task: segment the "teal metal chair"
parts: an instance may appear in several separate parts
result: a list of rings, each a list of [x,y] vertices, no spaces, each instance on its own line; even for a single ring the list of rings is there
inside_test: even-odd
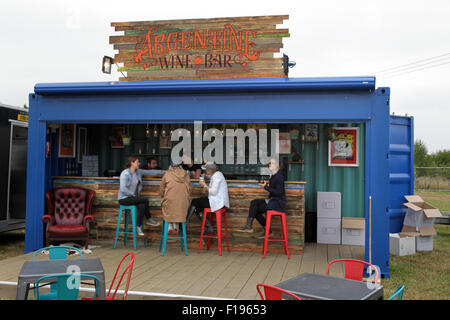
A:
[[[80,256],[80,260],[82,257],[82,251],[79,249],[74,247],[68,246],[49,246],[51,247],[46,247],[36,250],[33,255],[32,260],[35,260],[37,254],[46,250],[50,251],[49,252],[49,259],[51,260],[66,259],[68,255],[68,251],[72,250],[78,252]]]
[[[52,260],[62,260],[67,259],[68,253],[71,250],[77,251],[80,256],[80,260],[82,257],[82,251],[79,249],[74,247],[68,246],[48,246],[50,247],[45,247],[38,250],[34,252],[32,259],[33,261],[36,260],[36,256],[41,252],[48,250],[49,252],[49,259]],[[50,285],[50,293],[46,294],[48,299],[53,296],[57,296],[57,286],[55,282],[53,282],[55,281],[51,282],[40,285],[41,287],[44,286]]]
[[[164,256],[166,249],[167,238],[168,239],[180,239],[181,250],[185,249],[184,250],[187,257],[188,253],[186,237],[186,223],[184,222],[180,223],[181,227],[179,231],[179,236],[170,236],[168,235],[168,231],[169,223],[164,220],[163,219],[163,223],[160,240],[159,252],[161,252],[161,247],[162,249],[162,256]]]
[[[400,285],[402,286],[397,287],[393,294],[386,300],[395,300],[395,298],[397,298],[396,300],[402,300],[405,287],[404,285]]]
[[[137,234],[136,229],[137,221],[136,223],[137,217],[137,207],[134,205],[128,206],[120,205],[115,239],[114,248],[116,248],[119,234],[124,234],[124,245],[126,246],[127,242],[127,238],[128,234],[132,234],[133,236],[134,250],[137,250]],[[122,217],[122,213],[124,213],[124,231],[120,231],[120,224]],[[131,213],[132,227],[132,231],[130,231],[128,226],[129,222],[129,216]],[[145,236],[143,236],[144,248],[146,245]],[[141,225],[143,231],[143,224],[142,226]]]
[[[43,276],[36,281],[34,291],[35,298],[38,300],[77,300],[79,295],[79,291],[81,279],[82,278],[92,279],[95,280],[95,293],[93,299],[97,299],[99,279],[96,276],[83,274],[66,273],[68,274],[59,274]],[[41,281],[57,281],[54,283],[55,287],[55,291],[47,294],[40,294],[39,290]]]

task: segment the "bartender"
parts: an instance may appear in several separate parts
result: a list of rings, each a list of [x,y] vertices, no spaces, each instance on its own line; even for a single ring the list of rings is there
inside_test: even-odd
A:
[[[182,168],[188,172],[191,178],[197,179],[200,178],[200,177],[202,173],[202,168],[200,164],[194,164],[192,158],[189,156],[183,155],[183,161]]]

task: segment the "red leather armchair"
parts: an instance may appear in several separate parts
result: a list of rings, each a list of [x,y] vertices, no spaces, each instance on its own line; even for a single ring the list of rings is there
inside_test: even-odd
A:
[[[85,240],[86,249],[88,248],[89,236],[89,224],[95,220],[91,213],[91,208],[95,195],[95,191],[79,187],[64,187],[50,190],[46,192],[47,213],[42,217],[42,221],[45,225],[46,229],[46,247],[52,241]]]

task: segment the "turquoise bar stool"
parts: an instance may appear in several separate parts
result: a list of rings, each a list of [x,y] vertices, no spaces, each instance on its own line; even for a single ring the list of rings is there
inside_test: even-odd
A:
[[[166,248],[167,239],[180,239],[181,250],[185,249],[184,250],[187,257],[188,255],[186,236],[186,223],[184,222],[180,223],[181,227],[179,231],[179,236],[170,236],[168,235],[168,231],[169,223],[164,220],[163,219],[163,223],[160,240],[159,252],[161,252],[161,247],[162,249],[162,256],[164,256]]]
[[[114,248],[116,248],[119,234],[122,233],[124,234],[124,247],[127,243],[127,238],[128,234],[133,234],[134,250],[137,250],[137,233],[136,229],[137,211],[137,207],[134,205],[128,206],[120,205],[115,239]],[[122,216],[122,211],[124,214],[124,231],[120,231],[120,224]],[[132,231],[130,231],[128,226],[130,213],[131,213],[132,227]],[[143,237],[144,248],[146,246],[145,235]],[[143,226],[141,226],[141,227],[143,231]]]

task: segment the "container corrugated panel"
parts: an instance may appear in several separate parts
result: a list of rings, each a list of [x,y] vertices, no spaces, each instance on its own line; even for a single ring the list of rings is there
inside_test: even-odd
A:
[[[397,233],[401,231],[406,210],[406,208],[403,204],[405,200],[404,196],[414,194],[414,146],[413,123],[413,117],[399,116],[390,116],[390,135],[389,158],[389,167],[390,187],[389,194],[390,200],[389,207],[390,233]]]
[[[289,180],[303,180],[307,182],[305,189],[305,200],[306,212],[313,212],[317,211],[317,192],[321,191],[326,192],[341,192],[342,217],[364,217],[364,181],[365,163],[364,159],[365,149],[365,126],[361,123],[356,123],[352,124],[319,124],[318,142],[306,142],[302,143],[300,139],[292,140],[292,144],[305,162],[303,169],[301,165],[290,165],[289,176]],[[359,127],[359,167],[336,167],[328,166],[328,127]],[[304,126],[300,126],[300,138],[304,131]]]

